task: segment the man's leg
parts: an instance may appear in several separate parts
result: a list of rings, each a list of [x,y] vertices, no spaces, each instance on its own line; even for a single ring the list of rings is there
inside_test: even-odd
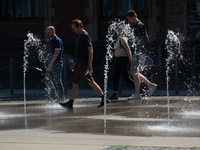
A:
[[[54,64],[53,68],[52,66],[52,71],[55,83],[56,89],[57,89],[57,93],[61,101],[63,101],[65,99],[64,88],[62,82],[62,74],[63,64],[57,63],[58,64]]]
[[[137,100],[141,99],[140,92],[140,75],[138,71],[139,71],[140,64],[139,63],[139,55],[135,55],[134,53],[132,59],[131,63],[130,74],[133,76],[134,80],[135,90],[135,94],[134,94],[130,97],[127,99],[132,100]]]
[[[57,97],[58,97],[57,92],[56,94],[56,89],[52,81],[51,72],[52,71],[46,70],[45,77],[45,83],[47,87],[45,88],[47,88],[47,92],[51,100],[52,100]]]
[[[129,64],[129,60],[126,62],[124,62],[124,65],[122,69],[121,70],[122,74],[121,74],[125,82],[127,82],[130,86],[131,84],[131,88],[132,86],[134,90],[135,88],[135,86],[133,78],[131,76],[130,71],[129,73],[130,69]],[[142,90],[140,85],[140,94],[144,96],[146,92],[143,88]]]
[[[71,98],[70,99],[74,101],[74,99],[75,99],[78,92],[79,86],[78,84],[73,83],[72,91],[71,94]]]
[[[78,92],[79,86],[80,83],[83,78],[84,80],[85,75],[86,77],[87,70],[87,66],[85,65],[78,65],[75,71],[75,75],[73,81],[73,85],[71,95],[71,97],[69,101],[65,103],[58,103],[63,107],[69,109],[73,109],[73,103],[75,99]]]
[[[136,72],[137,71],[133,71],[132,73],[131,71],[131,75],[133,75],[135,86],[135,93],[139,95],[138,93],[141,93],[139,92],[140,86],[140,81],[143,81],[149,88],[149,96],[151,96],[154,92],[157,87],[157,85],[153,83],[152,83],[145,77],[141,74]]]
[[[139,80],[143,82],[149,87],[153,84],[146,78],[146,77],[139,73]]]
[[[71,97],[69,101],[64,103],[60,103],[62,102],[58,103],[63,107],[67,109],[72,110],[73,109],[73,105],[74,99],[75,99],[78,92],[79,85],[74,83],[73,82],[72,92],[71,93]]]
[[[104,96],[103,92],[99,86],[95,81],[90,81],[89,84],[96,93],[101,97],[103,94]]]
[[[140,94],[140,82],[139,73],[136,72],[138,71],[132,71],[131,74],[132,75],[134,79],[135,89],[135,94],[141,95]]]
[[[94,81],[90,81],[89,84],[92,88],[101,98],[101,100],[100,105],[96,106],[99,107],[97,108],[104,107],[104,94],[102,90],[97,83],[93,80]],[[110,101],[106,100],[106,104],[107,103]]]
[[[141,74],[139,74],[140,81],[143,81],[149,88],[149,96],[153,95],[154,92],[157,87],[157,84],[152,83],[145,77]]]

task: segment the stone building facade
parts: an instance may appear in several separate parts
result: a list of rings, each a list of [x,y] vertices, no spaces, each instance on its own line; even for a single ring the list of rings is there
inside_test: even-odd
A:
[[[155,56],[154,60],[157,65],[158,59],[159,48],[161,48],[165,51],[161,43],[166,39],[167,30],[179,31],[187,37],[191,33],[191,39],[194,39],[197,44],[200,36],[198,34],[200,28],[193,20],[198,22],[199,16],[198,10],[199,8],[199,0],[126,0],[122,1],[108,0],[0,0],[0,6],[1,7],[0,16],[0,68],[2,68],[9,65],[9,59],[13,58],[18,60],[16,65],[21,67],[24,48],[23,47],[24,40],[28,32],[39,34],[42,39],[46,39],[45,28],[50,25],[55,26],[57,35],[63,40],[65,47],[65,56],[69,55],[73,58],[75,43],[77,36],[76,34],[72,32],[71,25],[71,21],[77,18],[82,20],[84,27],[89,33],[92,39],[94,47],[94,69],[101,70],[106,50],[106,43],[105,39],[109,25],[109,21],[113,20],[116,18],[125,19],[125,15],[128,9],[135,9],[138,13],[138,17],[145,25],[155,52]],[[196,11],[196,16],[188,11],[190,8]],[[102,74],[102,71],[97,72],[98,74]],[[125,6],[126,3],[127,8],[119,6]],[[26,9],[30,7],[30,11]]]
[[[46,38],[45,29],[48,25],[52,25],[56,27],[56,31],[59,36],[63,39],[64,43],[74,43],[77,36],[72,32],[71,27],[71,21],[76,18],[82,19],[85,29],[89,32],[91,37],[94,42],[104,42],[107,33],[107,29],[109,25],[109,21],[118,18],[125,19],[125,14],[121,16],[102,17],[102,7],[103,0],[72,0],[44,0],[44,16],[39,18],[35,17],[31,17],[17,18],[16,17],[8,18],[1,17],[0,24],[1,32],[0,39],[7,42],[11,42],[17,43],[22,40],[26,39],[26,35],[28,32],[41,34],[42,38]],[[178,30],[182,32],[187,35],[187,0],[149,0],[149,14],[144,17],[138,16],[145,24],[152,42],[153,41],[162,41],[165,37],[167,29],[170,29],[176,31]],[[5,7],[2,2],[5,0],[1,0],[1,7]],[[23,51],[23,49],[20,50]]]

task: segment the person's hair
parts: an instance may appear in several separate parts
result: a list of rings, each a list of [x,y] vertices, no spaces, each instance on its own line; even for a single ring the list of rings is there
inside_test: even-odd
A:
[[[129,10],[126,15],[127,16],[131,17],[135,16],[137,19],[137,15],[135,11],[133,10]]]
[[[46,28],[52,31],[56,31],[55,30],[54,26],[49,26]]]
[[[80,24],[81,28],[83,28],[83,24],[81,20],[77,19],[73,20],[71,24],[75,24],[77,28],[78,28]]]
[[[124,26],[120,25],[116,28],[120,27],[122,30],[122,35],[126,37],[128,37],[124,30]]]

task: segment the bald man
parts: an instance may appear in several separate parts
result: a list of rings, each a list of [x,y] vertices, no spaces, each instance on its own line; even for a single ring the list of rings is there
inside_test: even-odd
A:
[[[64,88],[62,82],[62,77],[63,61],[62,57],[63,51],[64,49],[62,40],[56,35],[55,28],[52,26],[50,26],[46,28],[46,33],[47,35],[50,40],[48,52],[48,64],[46,68],[45,78],[45,82],[47,86],[48,93],[50,100],[51,101],[55,102],[56,101],[63,101],[65,98],[64,92]]]

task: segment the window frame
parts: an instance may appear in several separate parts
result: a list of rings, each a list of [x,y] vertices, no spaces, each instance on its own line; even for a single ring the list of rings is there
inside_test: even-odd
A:
[[[106,19],[121,18],[125,18],[126,14],[123,15],[125,16],[118,16],[118,1],[116,0],[114,0],[114,16],[103,16],[103,0],[100,0],[100,19]],[[137,11],[136,12],[137,14],[138,10],[138,0],[133,0],[133,10]],[[146,16],[143,15],[138,16],[141,18],[148,18],[150,14],[148,15],[144,15]],[[150,6],[150,1],[152,0],[149,0],[149,4]]]
[[[16,20],[21,20],[19,21],[24,20],[43,20],[45,19],[45,15],[44,17],[36,17],[35,14],[35,0],[30,0],[31,5],[30,10],[31,8],[30,13],[31,11],[31,17],[16,17],[16,0],[12,0],[12,7],[13,17],[2,17],[2,13],[0,10],[0,19],[1,21]],[[0,9],[2,5],[1,0],[0,1]]]
[[[192,35],[195,33],[199,33],[200,29],[200,25],[198,23],[200,19],[200,17],[198,13],[200,13],[200,11],[198,10],[188,9],[192,7],[190,6],[195,3],[191,3],[191,1],[187,0],[187,36],[191,38],[191,39],[195,39],[196,40],[200,39],[200,36],[196,36]],[[194,18],[190,18],[195,12],[198,14],[195,14],[199,16],[199,18],[195,18],[194,16]],[[193,22],[192,24],[192,21],[196,21],[196,23]],[[196,0],[195,1],[196,3]]]

